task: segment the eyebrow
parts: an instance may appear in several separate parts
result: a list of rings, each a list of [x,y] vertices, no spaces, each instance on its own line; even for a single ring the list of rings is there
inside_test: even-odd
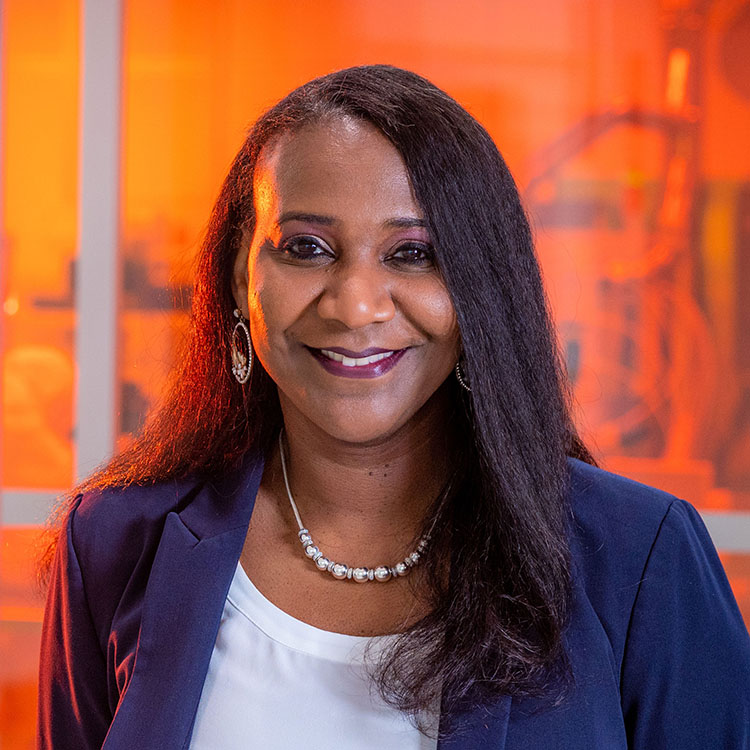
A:
[[[428,221],[414,217],[403,217],[401,218],[397,218],[391,219],[385,222],[386,226],[397,228],[411,228],[415,227],[428,229]]]
[[[284,213],[279,217],[278,224],[280,225],[286,222],[295,220],[304,222],[324,225],[329,226],[334,224],[335,220],[333,217],[303,212],[290,211]]]
[[[278,223],[280,225],[286,222],[294,220],[326,226],[330,226],[336,224],[336,218],[329,216],[303,212],[291,211],[283,213],[279,218]],[[414,217],[399,217],[390,219],[385,222],[385,226],[396,228],[428,228],[428,223],[426,220]]]

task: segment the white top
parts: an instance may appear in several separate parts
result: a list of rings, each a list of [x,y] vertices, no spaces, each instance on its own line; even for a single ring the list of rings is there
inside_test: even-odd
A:
[[[253,750],[288,750],[299,747],[344,750],[434,750],[437,741],[421,734],[401,712],[386,705],[372,686],[366,672],[366,661],[387,645],[393,636],[367,638],[325,631],[298,620],[277,607],[259,592],[238,563],[227,597],[197,712],[190,750]],[[368,643],[372,643],[369,658],[364,651]]]

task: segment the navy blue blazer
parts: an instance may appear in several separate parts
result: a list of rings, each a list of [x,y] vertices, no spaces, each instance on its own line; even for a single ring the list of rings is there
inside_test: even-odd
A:
[[[573,570],[572,618],[564,636],[574,671],[574,686],[567,701],[556,707],[543,700],[500,699],[485,707],[469,709],[459,718],[459,731],[439,744],[440,750],[524,750],[540,748],[552,750],[750,750],[750,640],[716,552],[696,511],[689,504],[664,493],[571,459],[572,548]],[[188,481],[94,493],[79,498],[66,527],[66,541],[58,546],[43,627],[39,711],[39,747],[61,749],[163,750],[188,748],[196,711],[228,591],[244,541],[262,471],[262,460],[249,456],[241,470],[219,483]]]

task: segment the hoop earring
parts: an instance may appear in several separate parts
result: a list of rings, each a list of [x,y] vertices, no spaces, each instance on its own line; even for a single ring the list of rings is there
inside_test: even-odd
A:
[[[238,383],[243,384],[247,382],[250,378],[253,362],[253,350],[250,336],[250,332],[245,319],[239,309],[234,309],[233,314],[238,319],[233,329],[231,337],[231,349],[230,349],[232,365],[231,370]],[[246,345],[247,353],[242,350]]]
[[[462,388],[464,388],[467,392],[471,392],[471,389],[467,383],[464,375],[462,374],[460,366],[460,359],[456,365],[454,371],[457,379]]]

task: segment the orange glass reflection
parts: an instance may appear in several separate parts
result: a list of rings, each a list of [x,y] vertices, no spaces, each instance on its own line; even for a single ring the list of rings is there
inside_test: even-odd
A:
[[[34,562],[39,550],[40,530],[34,527],[0,528],[0,653],[4,654],[0,662],[0,747],[12,750],[20,750],[34,747],[36,715],[37,679],[43,600],[37,589]]]
[[[3,37],[2,206],[3,267],[2,374],[2,485],[6,487],[61,488],[71,485],[73,474],[72,415],[75,366],[73,351],[74,322],[72,272],[76,245],[77,183],[79,3],[68,0],[45,0],[33,3],[9,0],[3,2]]]
[[[749,22],[737,2],[721,0],[705,14],[694,1],[595,4],[581,7],[542,0],[509,10],[495,3],[477,2],[471,14],[444,0],[426,5],[330,0],[312,6],[229,4],[209,15],[201,6],[131,0],[126,8],[124,160],[124,209],[125,263],[132,271],[125,293],[132,301],[125,315],[124,422],[134,425],[169,370],[169,351],[144,339],[150,320],[166,327],[180,320],[164,302],[162,317],[148,300],[158,296],[150,277],[166,276],[181,289],[187,284],[187,268],[218,186],[247,124],[283,92],[312,76],[355,63],[385,61],[417,70],[447,89],[481,119],[500,145],[525,190],[584,425],[591,443],[615,463],[629,459],[658,486],[680,473],[705,490],[687,496],[701,507],[749,507],[750,475],[738,435],[750,434],[747,346],[740,320],[750,322],[741,279],[748,277],[749,234],[742,225],[743,180],[750,178],[750,161],[734,121],[750,124],[750,108],[738,83],[744,61],[732,41]],[[736,138],[725,138],[714,125],[720,120]],[[708,64],[722,54],[723,66]]]

